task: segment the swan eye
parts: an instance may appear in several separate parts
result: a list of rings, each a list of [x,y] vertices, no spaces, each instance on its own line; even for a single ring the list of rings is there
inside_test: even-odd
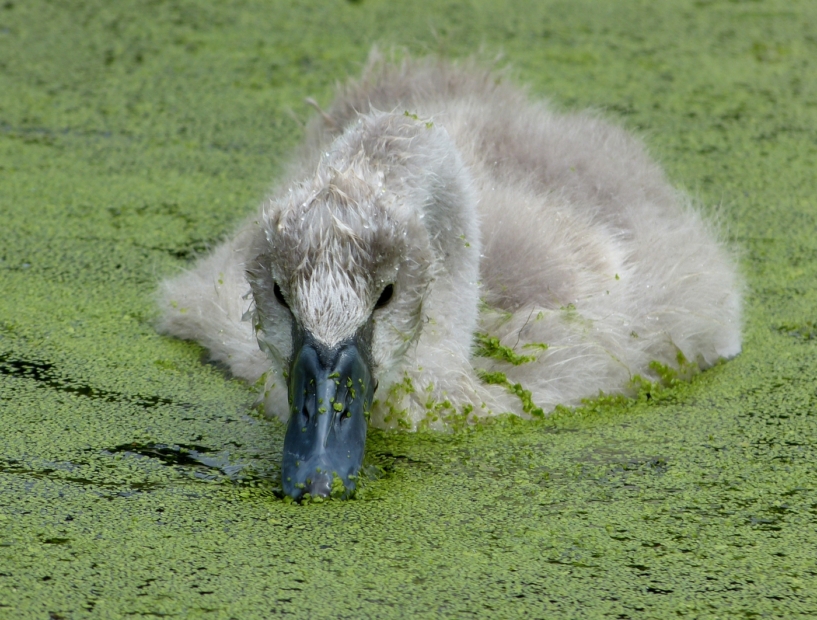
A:
[[[279,304],[280,304],[287,309],[289,309],[289,306],[285,299],[281,290],[277,282],[274,282],[274,295]]]
[[[383,290],[375,305],[375,309],[379,309],[387,305],[390,301],[392,297],[394,288],[393,284],[388,284]]]

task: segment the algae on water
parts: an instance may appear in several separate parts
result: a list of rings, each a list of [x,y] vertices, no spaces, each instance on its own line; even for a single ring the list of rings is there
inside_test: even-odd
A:
[[[0,2],[0,498],[0,618],[225,617],[430,617],[664,618],[733,617],[806,618],[817,616],[815,481],[817,450],[815,323],[817,318],[816,87],[813,82],[817,4],[803,0],[736,2],[473,2],[463,7],[445,1],[326,3],[318,13],[300,2],[167,2],[31,2]],[[372,41],[418,53],[437,50],[449,58],[503,50],[514,78],[559,109],[591,108],[642,136],[674,184],[707,205],[718,205],[723,230],[738,251],[747,284],[744,351],[734,360],[687,379],[657,366],[654,379],[633,384],[634,399],[607,395],[533,421],[504,417],[453,432],[371,432],[355,499],[293,506],[279,497],[282,426],[251,409],[259,394],[206,362],[202,348],[155,334],[153,296],[158,280],[187,266],[254,211],[301,137],[310,95],[325,105],[337,80],[358,74]],[[444,410],[448,426],[475,414]],[[513,356],[539,356],[547,350],[512,348]],[[425,386],[404,387],[426,403]]]

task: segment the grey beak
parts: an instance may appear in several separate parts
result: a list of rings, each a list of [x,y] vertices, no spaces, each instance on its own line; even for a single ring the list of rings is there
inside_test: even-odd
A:
[[[367,349],[356,336],[330,349],[318,343],[306,333],[292,359],[289,382],[290,417],[284,443],[282,470],[283,492],[292,498],[299,499],[308,492],[311,496],[348,497],[355,486],[355,480],[363,460],[369,412],[373,398],[374,388]]]

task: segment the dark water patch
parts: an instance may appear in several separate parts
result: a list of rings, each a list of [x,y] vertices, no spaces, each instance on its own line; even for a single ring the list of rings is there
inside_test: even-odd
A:
[[[597,447],[586,454],[573,459],[581,468],[585,465],[598,466],[603,473],[601,480],[625,479],[632,475],[639,476],[663,476],[668,470],[670,465],[666,457],[654,455],[654,456],[633,457],[623,451],[607,448]]]
[[[391,473],[401,466],[420,467],[427,467],[431,465],[421,460],[416,459],[404,454],[398,454],[388,451],[379,452],[375,450],[366,460],[371,465],[376,465],[381,468],[386,472]]]
[[[187,262],[191,262],[206,253],[211,244],[205,241],[195,240],[184,246],[173,248],[165,248],[161,247],[151,248],[160,251],[165,252],[178,259]]]
[[[249,463],[231,463],[231,453],[224,451],[217,452],[212,448],[196,444],[132,443],[118,445],[102,452],[106,455],[121,454],[125,456],[156,459],[167,466],[175,467],[180,472],[193,471],[193,477],[200,480],[210,481],[224,478],[236,484],[254,486],[262,483],[267,484],[277,480],[278,476],[272,470]]]
[[[781,497],[789,497],[797,495],[809,490],[804,487],[799,486],[782,493],[781,492]]]
[[[61,136],[73,135],[82,137],[109,138],[113,137],[113,133],[109,131],[98,131],[80,130],[67,128],[59,129],[55,129],[47,127],[27,127],[13,126],[7,123],[0,123],[0,132],[12,138],[20,139],[26,142],[53,144],[56,139]]]
[[[217,242],[217,237],[203,237],[195,235],[194,230],[198,227],[197,215],[196,211],[184,207],[177,202],[169,201],[161,201],[134,205],[112,206],[107,208],[111,226],[115,230],[125,229],[130,230],[145,226],[145,222],[155,222],[159,218],[181,228],[187,238],[181,244],[173,244],[145,245],[132,240],[133,245],[142,249],[166,253],[180,260],[190,261],[203,255]]]
[[[359,474],[359,478],[365,482],[370,482],[391,477],[401,470],[418,468],[419,469],[431,469],[432,465],[429,463],[404,454],[397,453],[391,450],[376,450],[368,449],[364,458],[363,465]]]
[[[117,491],[120,496],[128,496],[138,492],[150,491],[160,488],[161,484],[154,482],[111,482],[79,476],[66,475],[66,473],[88,465],[87,463],[73,463],[47,464],[41,467],[32,466],[15,459],[1,459],[0,464],[0,473],[16,475],[24,478],[76,485],[83,488],[102,489]]]
[[[135,454],[158,459],[166,465],[195,466],[202,465],[206,467],[214,467],[201,460],[202,455],[213,452],[209,447],[197,445],[150,443],[143,444],[134,442],[120,445],[104,452],[108,454],[118,454],[131,455]]]
[[[584,562],[578,561],[568,561],[550,558],[545,560],[546,562],[550,564],[567,566],[579,568],[599,568],[599,565],[595,564],[589,564]]]
[[[771,516],[769,517],[749,516],[746,521],[748,525],[750,525],[755,529],[762,531],[772,531],[776,532],[781,530],[783,521],[780,517]]]
[[[803,341],[810,341],[817,340],[817,321],[805,321],[798,323],[783,323],[777,326],[777,331],[781,333]]]
[[[48,467],[40,469],[30,468],[23,464],[19,461],[14,459],[4,459],[0,461],[0,473],[16,475],[23,475],[27,477],[38,479],[49,478],[55,471],[55,469]]]
[[[53,131],[46,128],[13,128],[3,123],[0,127],[0,131],[8,138],[19,140],[26,144],[49,146],[56,146],[57,140]]]
[[[648,457],[640,459],[627,459],[623,461],[615,462],[609,470],[608,475],[633,473],[642,474],[662,475],[666,473],[669,467],[667,461],[664,457]]]
[[[78,395],[94,400],[100,400],[105,402],[133,404],[145,409],[151,409],[160,405],[168,405],[186,409],[193,406],[189,404],[176,402],[171,399],[155,395],[125,394],[118,392],[96,388],[86,384],[75,382],[65,378],[50,362],[14,358],[8,355],[0,355],[0,375],[4,375],[17,378],[31,379],[46,387],[60,392]]]
[[[110,206],[106,210],[112,220],[112,226],[117,229],[122,227],[121,219],[144,218],[152,218],[156,216],[166,216],[175,219],[179,219],[188,227],[193,227],[197,223],[193,213],[189,212],[183,208],[176,202],[161,201],[156,203],[144,203],[137,206]]]
[[[177,245],[151,245],[145,244],[129,239],[127,240],[132,247],[148,252],[157,252],[169,255],[185,262],[191,262],[207,253],[214,246],[214,239],[202,239],[196,238]],[[93,236],[77,236],[75,240],[93,243],[103,243],[115,245],[121,239]],[[120,227],[113,225],[114,230]]]

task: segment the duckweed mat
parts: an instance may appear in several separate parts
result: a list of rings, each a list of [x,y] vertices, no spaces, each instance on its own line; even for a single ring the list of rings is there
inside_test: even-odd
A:
[[[809,0],[457,1],[453,0],[292,2],[242,0],[68,1],[0,1],[0,617],[18,619],[161,617],[192,618],[463,618],[792,618],[817,616],[817,115],[817,4]],[[204,361],[201,348],[154,334],[152,295],[159,279],[188,265],[255,207],[301,135],[309,96],[326,105],[335,82],[358,72],[373,42],[419,54],[494,57],[501,51],[519,80],[561,109],[591,107],[643,136],[672,179],[717,214],[739,255],[746,282],[745,352],[686,384],[648,393],[626,404],[606,400],[537,423],[508,419],[453,434],[371,432],[368,446],[370,479],[358,500],[297,506],[275,496],[283,428],[254,411],[252,390]]]

